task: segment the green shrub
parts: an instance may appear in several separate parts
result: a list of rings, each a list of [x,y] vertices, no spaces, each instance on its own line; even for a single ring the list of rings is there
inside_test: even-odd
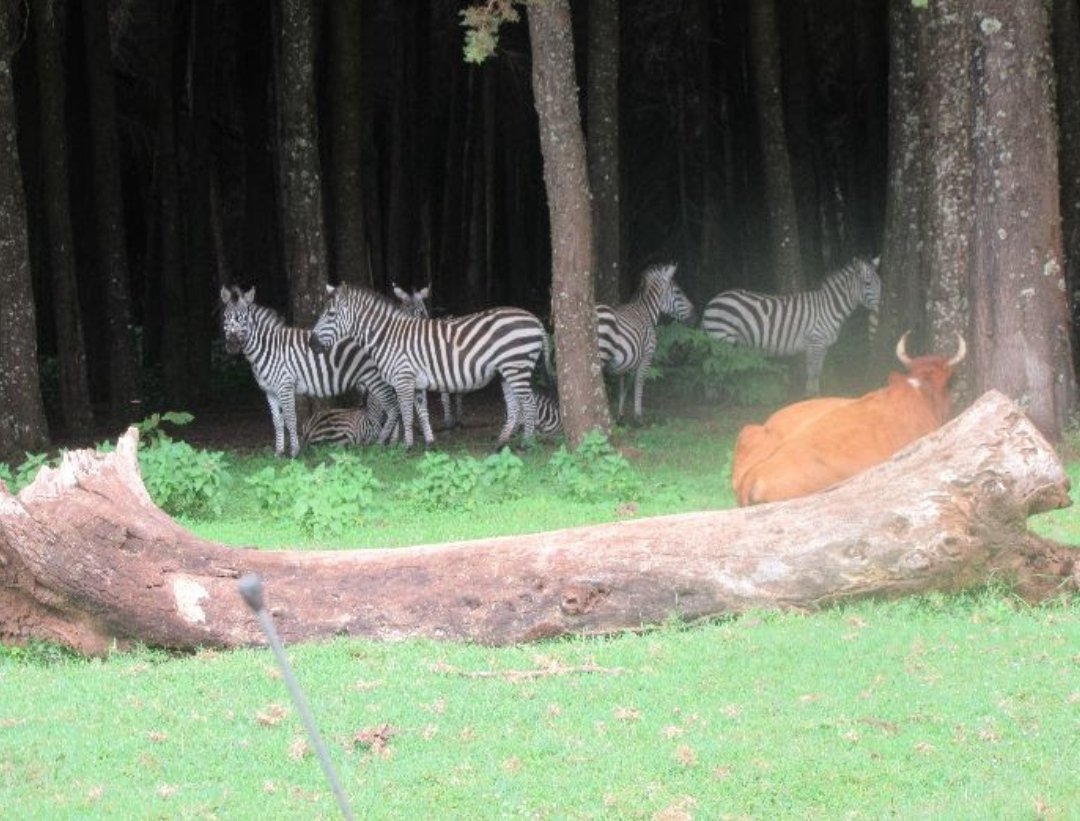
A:
[[[33,480],[40,468],[50,464],[49,456],[43,453],[35,454],[25,453],[24,461],[13,469],[8,464],[0,463],[0,480],[4,481],[11,493],[16,494]]]
[[[664,388],[670,395],[693,398],[723,399],[741,405],[778,404],[786,395],[784,366],[767,358],[759,350],[734,345],[712,337],[699,328],[691,328],[676,322],[658,328],[658,347],[648,378],[664,380]]]
[[[363,526],[370,518],[378,500],[381,484],[356,453],[335,450],[328,461],[309,467],[301,461],[291,460],[280,466],[268,466],[245,480],[253,490],[259,506],[275,519],[293,522],[310,537],[316,539],[337,538],[349,530]]]
[[[635,471],[623,455],[616,451],[605,435],[594,431],[586,435],[578,449],[571,451],[564,444],[550,457],[549,465],[561,494],[582,502],[595,502],[607,499],[614,501],[630,501],[638,499],[641,491],[641,482]]]
[[[506,447],[480,461],[472,456],[454,457],[442,452],[427,452],[417,465],[418,477],[402,485],[402,493],[413,505],[426,510],[474,510],[481,501],[495,502],[520,495],[523,467],[523,461]]]
[[[197,449],[184,441],[174,441],[164,434],[139,448],[139,460],[144,484],[155,504],[171,516],[183,515],[198,519],[221,514],[221,493],[225,470],[225,456],[223,452]]]

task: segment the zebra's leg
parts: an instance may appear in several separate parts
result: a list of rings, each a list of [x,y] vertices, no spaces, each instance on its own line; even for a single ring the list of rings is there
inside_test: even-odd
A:
[[[280,456],[284,455],[284,424],[281,403],[278,397],[268,392],[266,396],[271,415],[274,432],[274,451],[276,456]]]
[[[816,343],[809,343],[806,352],[806,368],[807,372],[806,395],[811,396],[816,396],[820,394],[820,376],[823,369],[826,347]]]
[[[460,418],[460,394],[454,394],[453,399],[457,400],[457,406],[458,414],[455,418],[454,407],[451,394],[444,392],[440,394],[440,399],[443,411],[444,428],[448,430],[454,428],[459,424]]]
[[[504,377],[502,381],[502,388],[506,409],[506,420],[496,442],[495,451],[499,450],[508,442],[518,425],[521,412],[521,404],[511,382]]]
[[[618,376],[618,393],[617,422],[621,423],[623,418],[624,404],[627,390],[625,383],[625,374],[621,373]]]
[[[643,392],[646,375],[650,362],[643,356],[641,361],[638,365],[635,371],[634,384],[634,423],[641,426],[643,419]]]
[[[294,458],[298,455],[300,447],[298,436],[295,400],[295,393],[292,386],[282,391],[280,398],[285,431],[288,435],[290,456]]]
[[[394,385],[398,401],[398,405],[403,431],[405,450],[411,449],[414,440],[413,425],[416,396],[415,384],[412,379],[400,378]]]
[[[419,419],[421,430],[424,437],[426,446],[431,446],[434,442],[434,437],[430,422],[429,409],[426,390],[421,390],[416,392],[416,408]]]
[[[538,413],[536,396],[532,390],[528,375],[525,375],[523,379],[516,385],[518,402],[523,412],[523,444],[530,445],[534,439]]]

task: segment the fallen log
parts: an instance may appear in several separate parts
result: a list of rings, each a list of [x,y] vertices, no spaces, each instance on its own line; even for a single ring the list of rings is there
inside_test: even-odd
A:
[[[632,629],[674,617],[694,619],[761,608],[813,608],[868,595],[896,596],[932,590],[957,591],[1003,577],[1029,598],[1040,599],[1077,587],[1076,551],[1028,532],[1027,516],[1069,505],[1069,481],[1055,452],[1018,408],[1002,395],[990,391],[959,417],[877,467],[817,495],[761,507],[666,516],[528,535],[402,549],[278,552],[218,545],[190,534],[153,504],[140,480],[135,429],[123,434],[114,453],[71,451],[57,469],[45,469],[15,498],[0,482],[0,640],[50,639],[92,655],[133,642],[172,648],[227,647],[263,643],[259,627],[237,592],[237,578],[249,571],[263,576],[268,607],[285,642],[344,634],[384,639],[415,637],[507,644],[567,634]]]

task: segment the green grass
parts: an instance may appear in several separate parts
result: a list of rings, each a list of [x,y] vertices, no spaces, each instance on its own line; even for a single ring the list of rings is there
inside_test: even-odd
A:
[[[580,639],[501,649],[417,642],[390,645],[346,640],[289,649],[357,815],[368,818],[717,818],[896,817],[973,818],[1069,817],[1079,802],[1080,681],[1077,676],[1080,616],[1076,603],[1033,608],[1013,604],[1001,590],[950,599],[932,597],[849,607],[811,616],[762,614],[692,628],[672,624],[641,635]],[[247,650],[174,659],[143,652],[102,661],[0,662],[0,801],[7,817],[333,818],[335,806],[267,650]],[[382,750],[356,741],[366,731],[387,738]]]
[[[782,819],[825,818],[1074,818],[1080,803],[1080,598],[1032,608],[997,587],[957,596],[932,595],[892,602],[862,602],[811,615],[762,613],[694,625],[671,623],[637,634],[561,640],[503,649],[416,641],[391,644],[345,639],[288,648],[358,818]],[[334,818],[337,809],[268,650],[254,649],[176,657],[150,649],[87,661],[49,645],[0,649],[0,808],[10,818]],[[640,500],[574,501],[554,492],[546,469],[554,444],[526,453],[520,496],[463,512],[411,509],[393,491],[416,477],[419,457],[374,450],[364,460],[388,492],[380,514],[339,542],[341,546],[386,546],[527,531],[635,516],[732,505],[727,466],[737,417],[717,413],[619,433],[616,440],[642,482]],[[231,457],[221,516],[186,524],[208,539],[274,548],[312,542],[300,529],[268,521],[242,481],[275,460]],[[1080,522],[1073,507],[1033,519],[1034,529],[1065,542],[1080,542]],[[1068,464],[1075,488],[1080,462]]]

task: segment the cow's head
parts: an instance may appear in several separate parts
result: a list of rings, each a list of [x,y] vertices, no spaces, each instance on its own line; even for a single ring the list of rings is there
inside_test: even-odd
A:
[[[898,359],[907,369],[907,373],[903,378],[909,385],[919,391],[926,399],[935,417],[941,423],[948,419],[951,411],[951,397],[948,387],[953,371],[966,358],[966,344],[962,336],[957,332],[957,352],[950,358],[940,355],[927,355],[912,357],[907,353],[906,344],[910,332],[904,332],[897,345],[896,354]]]

